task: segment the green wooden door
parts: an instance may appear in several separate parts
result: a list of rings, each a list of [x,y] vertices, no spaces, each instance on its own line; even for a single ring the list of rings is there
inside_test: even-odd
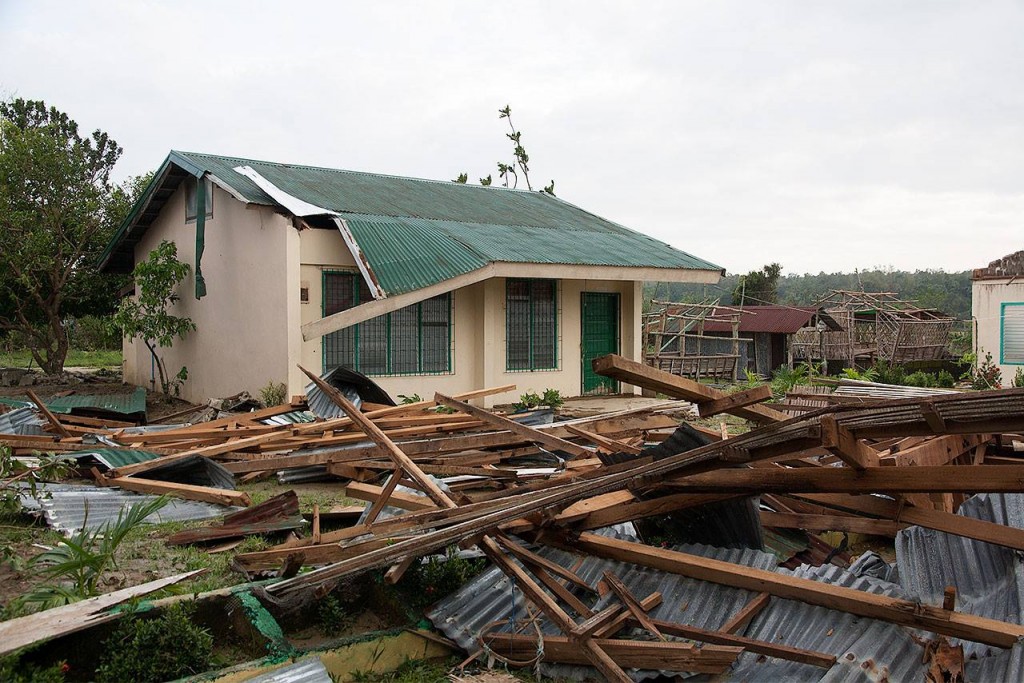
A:
[[[593,373],[591,361],[595,358],[612,353],[619,353],[619,295],[614,293],[582,292],[581,315],[582,394],[610,394],[619,392],[618,381]]]

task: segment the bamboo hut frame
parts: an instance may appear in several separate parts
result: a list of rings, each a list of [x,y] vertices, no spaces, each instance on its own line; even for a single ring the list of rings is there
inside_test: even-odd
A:
[[[696,378],[707,377],[718,379],[727,377],[734,381],[738,380],[740,352],[740,343],[753,344],[753,340],[740,337],[739,330],[741,309],[720,306],[716,300],[706,300],[700,303],[684,303],[660,301],[651,301],[652,307],[659,307],[643,316],[643,334],[646,364],[661,370],[677,375]],[[704,354],[704,340],[718,345],[723,341],[722,337],[705,335],[705,324],[709,321],[728,323],[731,327],[731,354]],[[686,339],[695,339],[696,353],[687,353]]]
[[[900,299],[894,292],[861,292],[836,289],[817,304],[842,326],[841,330],[817,331],[819,354],[824,360],[843,360],[853,367],[879,360],[895,363],[926,360],[938,360],[946,357],[950,338],[955,318],[941,312],[917,307],[913,301]],[[800,344],[810,349],[814,344],[813,333],[801,331]]]

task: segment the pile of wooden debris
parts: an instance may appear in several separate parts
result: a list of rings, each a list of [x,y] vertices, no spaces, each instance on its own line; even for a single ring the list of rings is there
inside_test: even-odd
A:
[[[86,450],[99,439],[106,449],[147,452],[153,457],[93,474],[102,485],[231,505],[248,505],[244,492],[149,478],[146,473],[197,457],[211,459],[243,481],[318,466],[340,481],[348,496],[369,502],[354,525],[322,533],[315,513],[311,533],[267,550],[236,555],[235,565],[252,576],[276,576],[261,594],[276,605],[323,594],[356,574],[381,569],[393,583],[418,559],[456,545],[479,550],[510,579],[534,610],[530,629],[509,621],[482,629],[480,652],[501,651],[514,661],[543,661],[592,665],[609,681],[630,681],[625,668],[725,674],[745,651],[826,669],[837,663],[837,654],[789,645],[784,634],[772,640],[743,636],[744,630],[774,597],[997,648],[1012,648],[1024,632],[1018,623],[958,611],[955,589],[935,605],[623,539],[597,530],[735,500],[747,502],[764,527],[892,536],[911,525],[1019,551],[1024,549],[1024,529],[956,514],[961,502],[975,493],[1024,493],[1024,465],[1007,446],[1024,427],[1024,389],[799,407],[795,417],[766,405],[767,386],[731,394],[612,355],[595,360],[595,372],[674,398],[658,409],[635,410],[534,427],[471,405],[468,401],[514,389],[501,387],[396,406],[354,405],[337,388],[307,372],[318,390],[345,415],[303,423],[265,424],[266,420],[305,408],[294,403],[196,424],[139,433],[114,425],[59,418],[42,408],[51,436],[0,436],[16,453]],[[549,559],[552,547],[578,557],[602,558],[753,592],[754,598],[714,630],[651,616],[663,595],[634,593],[612,570],[588,581],[571,566]],[[205,542],[294,527],[299,523],[293,497],[285,496],[206,528],[188,530],[174,542]],[[702,418],[729,413],[757,424],[739,435],[678,423],[683,400]],[[927,651],[957,651],[928,638]]]

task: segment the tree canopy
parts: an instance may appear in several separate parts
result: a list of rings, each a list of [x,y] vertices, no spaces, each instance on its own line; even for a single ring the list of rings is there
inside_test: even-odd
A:
[[[65,113],[40,101],[16,99],[0,103],[0,288],[0,331],[17,332],[29,347],[34,359],[46,373],[61,372],[69,347],[66,316],[113,309],[115,294],[125,280],[99,274],[94,263],[137,194],[137,181],[118,187],[111,182],[111,173],[123,149],[100,129],[83,136],[76,122]]]
[[[732,292],[732,304],[737,305],[745,304],[754,305],[774,304],[778,302],[778,283],[782,268],[778,262],[763,266],[760,270],[752,271],[740,277]]]

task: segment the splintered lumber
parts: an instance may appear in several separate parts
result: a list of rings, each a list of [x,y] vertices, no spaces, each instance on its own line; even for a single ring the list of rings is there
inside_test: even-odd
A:
[[[573,629],[571,637],[583,637],[587,636],[610,637],[625,627],[630,616],[623,606],[618,604],[613,604],[581,622]],[[661,604],[663,595],[656,592],[639,601],[641,608],[646,612]]]
[[[582,438],[611,453],[617,453],[621,452],[637,455],[641,453],[642,449],[636,446],[602,436],[573,425],[565,425],[565,428],[574,435]]]
[[[1017,550],[1024,550],[1024,530],[933,509],[923,509],[874,496],[849,496],[841,494],[799,494],[800,496],[822,504],[908,524],[912,524]]]
[[[440,404],[453,408],[489,423],[502,430],[507,430],[528,440],[554,449],[563,451],[577,457],[590,457],[594,455],[593,451],[589,449],[525,425],[436,392],[434,400]]]
[[[300,514],[297,494],[293,491],[287,491],[259,504],[225,516],[220,524],[183,530],[168,537],[165,542],[170,545],[185,545],[288,530],[301,526],[304,522]]]
[[[967,453],[972,449],[980,446],[987,439],[979,435],[971,434],[967,435],[950,435],[932,438],[909,448],[901,448],[883,459],[883,464],[888,464],[887,460],[898,466],[913,466],[944,465]]]
[[[995,467],[961,466],[880,467],[859,471],[844,467],[752,468],[729,468],[666,480],[662,486],[681,491],[696,493],[732,493],[753,495],[767,493],[969,493],[1024,493],[1024,463]]]
[[[197,576],[207,570],[201,569],[160,579],[47,610],[0,622],[0,655],[6,655],[28,646],[82,630],[120,618],[125,613],[120,611],[108,612],[109,608]]]
[[[698,405],[729,397],[725,392],[701,384],[695,381],[653,368],[653,367],[612,354],[593,359],[592,365],[595,373],[670,396],[690,401]],[[760,405],[730,407],[727,411],[740,417],[764,423],[785,420],[789,417],[782,412]]]
[[[248,506],[251,502],[249,495],[245,492],[204,486],[184,484],[131,477],[122,477],[117,479],[106,479],[103,485],[115,486],[127,490],[142,493],[162,495],[229,506]]]
[[[759,403],[771,398],[772,394],[770,386],[766,384],[760,386],[726,395],[720,398],[702,402],[697,402],[698,414],[702,418],[711,416]]]
[[[915,628],[1009,649],[1024,635],[1024,626],[948,610],[900,599],[787,575],[675,551],[585,533],[575,539],[557,544],[572,552],[584,553],[652,568],[700,580],[768,594]]]
[[[836,418],[831,415],[821,415],[819,422],[821,428],[822,446],[834,453],[848,465],[858,470],[863,470],[880,465],[877,452],[858,439],[845,427],[837,423]]]
[[[604,639],[584,640],[599,647],[619,666],[627,668],[715,674],[724,673],[743,651],[743,647],[717,646],[696,647],[691,644],[676,642],[656,642]],[[542,661],[576,665],[586,665],[590,663],[578,644],[565,636],[544,636]],[[536,638],[523,634],[496,633],[485,636],[490,648],[513,658],[529,659],[537,654],[538,646]]]
[[[396,466],[408,474],[439,507],[452,509],[458,507],[395,443],[368,419],[361,415],[355,407],[338,391],[316,376],[300,366],[301,370],[334,402],[349,416],[358,427],[392,459]],[[487,557],[505,573],[516,581],[526,597],[545,613],[564,633],[569,633],[576,624],[572,619],[533,579],[528,573],[508,558],[494,539],[484,535],[477,545]],[[589,638],[580,644],[588,662],[593,665],[609,680],[627,683],[632,681],[610,656]],[[411,554],[394,566],[403,569],[415,555]]]

